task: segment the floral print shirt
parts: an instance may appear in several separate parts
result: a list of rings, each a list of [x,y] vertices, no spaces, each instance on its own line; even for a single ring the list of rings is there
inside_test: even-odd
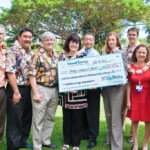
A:
[[[10,48],[7,52],[6,57],[6,72],[14,73],[16,75],[17,85],[25,85],[23,86],[29,85],[29,79],[28,75],[29,69],[29,61],[30,61],[33,54],[32,50],[31,52],[31,47],[28,52],[27,54],[25,50],[25,48],[24,50],[18,41],[17,40],[14,44],[14,46]]]
[[[6,82],[5,75],[5,50],[2,48],[4,47],[3,44],[1,49],[0,47],[0,87],[1,87],[5,86]]]

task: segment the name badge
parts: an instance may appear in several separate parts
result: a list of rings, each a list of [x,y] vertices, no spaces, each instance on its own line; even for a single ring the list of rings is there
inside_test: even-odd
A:
[[[141,85],[137,85],[136,88],[137,93],[138,92],[142,92],[142,90],[143,86]]]

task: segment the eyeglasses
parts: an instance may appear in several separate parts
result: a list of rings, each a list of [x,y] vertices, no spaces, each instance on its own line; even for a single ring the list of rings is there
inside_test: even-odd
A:
[[[51,41],[49,42],[55,42],[55,40],[53,39],[46,39],[43,41],[47,42]]]
[[[3,35],[5,33],[0,33],[0,35]]]

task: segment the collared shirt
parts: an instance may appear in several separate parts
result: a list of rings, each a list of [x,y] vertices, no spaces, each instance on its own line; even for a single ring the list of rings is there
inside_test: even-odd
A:
[[[29,68],[29,63],[30,59],[28,59],[32,57],[32,53],[31,49],[30,49],[27,54],[24,49],[21,46],[17,40],[14,44],[14,46],[10,48],[7,52],[6,57],[6,72],[12,73],[16,75],[17,85],[29,85],[29,80],[28,76]],[[24,51],[25,53],[25,54],[21,52]]]
[[[93,47],[92,48],[85,50],[85,54],[88,56],[96,56],[100,55]]]
[[[141,42],[137,41],[135,47],[134,47],[131,49],[129,49],[129,45],[127,46],[125,50],[127,54],[128,58],[128,64],[131,64],[131,60],[133,52],[138,45],[140,45],[140,43]]]
[[[6,55],[2,53],[2,48],[0,48],[0,87],[1,87],[5,86],[6,82],[5,75],[5,69],[7,68],[3,67],[3,63],[5,63],[3,59],[3,55]]]
[[[51,54],[49,54],[45,49],[43,53],[42,52],[38,52],[34,54],[32,61],[30,63],[29,71],[29,75],[32,75],[37,78],[36,79],[37,84],[38,84],[49,87],[55,87],[57,84],[58,83],[57,78],[57,63],[58,57],[55,51],[52,52],[52,56]]]

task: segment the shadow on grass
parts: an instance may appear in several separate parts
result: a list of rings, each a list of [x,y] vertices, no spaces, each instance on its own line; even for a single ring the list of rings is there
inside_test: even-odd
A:
[[[62,131],[62,117],[55,117],[55,125],[52,136],[51,141],[52,143],[57,145],[57,149],[60,150],[61,150],[62,146],[64,143]],[[106,128],[107,126],[105,121],[104,120],[100,121],[100,129],[99,136],[97,138],[97,146],[91,150],[110,150],[110,147],[106,146],[103,146],[103,145],[106,141]],[[126,131],[123,138],[124,140],[123,150],[131,150],[133,144],[129,143],[127,143],[127,138],[129,137],[130,133],[130,124],[127,124],[126,127]],[[142,148],[142,145],[144,137],[144,131],[145,129],[143,124],[140,124],[139,131],[139,137],[138,139],[140,148]],[[80,150],[87,150],[87,146],[89,141],[87,140],[82,140],[80,146]],[[2,142],[0,148],[0,150],[6,150],[6,134],[5,134]],[[27,142],[29,143],[27,144],[32,144],[32,136],[30,132],[30,136]],[[49,150],[49,148],[43,148],[43,150]],[[25,149],[20,149],[23,150],[27,150]],[[71,150],[71,148],[69,149]],[[150,142],[149,143],[150,145]]]

